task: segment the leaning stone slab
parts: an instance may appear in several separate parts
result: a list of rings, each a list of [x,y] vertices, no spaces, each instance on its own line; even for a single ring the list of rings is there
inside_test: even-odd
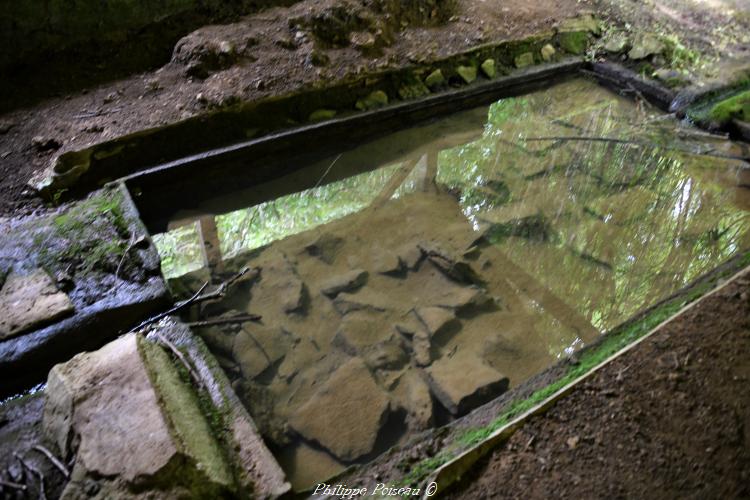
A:
[[[434,362],[427,370],[430,387],[434,395],[447,410],[454,415],[464,414],[476,407],[489,401],[506,391],[508,387],[508,378],[486,364],[478,357],[470,353],[459,353],[454,356],[442,358]]]
[[[138,335],[129,334],[94,352],[80,354],[67,363],[55,366],[49,375],[43,424],[46,435],[57,445],[65,459],[75,456],[73,476],[62,497],[76,498],[83,495],[86,481],[107,478],[106,487],[110,495],[121,489],[125,492],[135,487],[151,484],[158,484],[215,494],[229,491],[233,485],[231,470],[199,409],[196,397],[182,381],[167,354]]]
[[[53,321],[73,312],[74,307],[68,296],[57,289],[50,276],[43,269],[38,269],[28,274],[11,272],[0,290],[0,310],[5,312],[0,318],[0,341]]]
[[[290,420],[291,426],[306,439],[318,443],[342,461],[349,462],[369,454],[373,451],[378,435],[388,416],[390,405],[388,397],[383,393],[362,361],[356,358],[349,361],[338,369],[325,384]]]
[[[240,491],[251,492],[254,498],[276,498],[288,492],[290,488],[282,470],[265,444],[253,420],[233,390],[226,375],[201,339],[192,333],[188,327],[181,323],[169,320],[166,324],[160,325],[159,333],[182,351],[193,366],[205,390],[205,394],[221,416],[221,425],[224,430],[222,442],[226,443],[224,451],[233,465]],[[153,331],[147,338],[154,337]]]

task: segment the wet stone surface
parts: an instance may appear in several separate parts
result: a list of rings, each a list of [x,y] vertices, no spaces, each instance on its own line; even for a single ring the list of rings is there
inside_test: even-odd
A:
[[[341,155],[334,169],[330,160],[313,165],[307,189],[247,209],[216,216],[225,275],[246,265],[259,270],[258,279],[243,284],[213,308],[218,315],[239,311],[263,316],[261,322],[199,328],[198,332],[221,360],[235,388],[298,490],[334,474],[350,463],[367,461],[416,432],[458,418],[596,339],[599,335],[750,246],[749,191],[741,185],[742,164],[730,158],[744,153],[739,145],[682,128],[670,119],[649,113],[587,81],[575,80],[542,92],[511,99],[404,132]],[[320,173],[351,168],[372,157],[383,167],[319,186]],[[188,293],[202,284],[205,269],[172,280]],[[198,252],[187,239],[178,247],[182,253]],[[163,256],[175,251],[160,245]],[[314,460],[314,470],[301,465]]]

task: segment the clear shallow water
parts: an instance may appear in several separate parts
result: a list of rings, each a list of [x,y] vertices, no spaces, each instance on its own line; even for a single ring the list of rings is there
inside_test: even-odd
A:
[[[504,391],[505,383],[514,386],[646,307],[663,298],[750,245],[746,164],[724,157],[748,154],[742,147],[686,128],[582,79],[519,98],[507,99],[393,135],[310,166],[287,178],[233,196],[246,201],[249,208],[223,214],[221,198],[206,204],[204,212],[216,214],[213,246],[220,248],[223,262],[213,262],[214,272],[227,272],[245,265],[260,268],[260,280],[243,286],[207,314],[250,312],[264,316],[262,322],[200,329],[297,488],[315,482],[353,462],[365,462],[414,431],[445,422]],[[189,289],[206,277],[202,247],[194,223],[156,237],[167,277],[194,270],[177,281]],[[284,186],[298,186],[298,191],[268,200],[270,193],[283,193]],[[380,161],[383,168],[362,172],[361,164]],[[331,294],[331,283],[346,284],[343,292]]]

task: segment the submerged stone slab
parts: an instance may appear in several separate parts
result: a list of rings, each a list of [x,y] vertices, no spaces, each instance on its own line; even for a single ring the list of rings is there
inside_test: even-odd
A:
[[[344,242],[343,238],[327,233],[325,233],[318,236],[311,242],[305,246],[305,249],[309,255],[317,257],[327,264],[332,264]]]
[[[5,311],[0,320],[0,340],[14,336],[55,320],[73,312],[74,305],[66,294],[58,290],[50,276],[43,269],[38,269],[29,274],[23,274],[11,272],[0,289],[0,310]]]
[[[393,332],[391,328],[373,320],[369,315],[360,313],[346,316],[342,322],[332,341],[333,345],[341,349],[348,354],[353,356],[361,353],[365,350],[381,342],[387,341],[393,336]]]
[[[483,362],[479,357],[467,352],[459,353],[452,357],[444,357],[435,362],[427,369],[429,384],[434,395],[448,411],[455,415],[461,415],[505,392],[508,387],[508,378]]]
[[[273,308],[287,314],[298,312],[303,308],[306,294],[306,289],[305,285],[298,275],[294,266],[284,254],[278,254],[269,262],[265,264],[261,270],[259,283],[253,289],[253,297],[247,312],[258,312],[263,313],[265,308]],[[253,309],[259,301],[261,307],[257,311]]]
[[[185,487],[216,495],[232,486],[232,475],[219,447],[199,409],[197,398],[181,380],[168,355],[155,345],[134,334],[129,334],[114,341],[97,351],[78,355],[68,362],[54,367],[49,375],[43,427],[48,438],[56,444],[65,460],[75,455],[73,478],[66,488],[63,497],[76,498],[84,493],[85,484],[91,479],[106,478],[112,496],[117,489],[125,491],[136,485],[160,484],[164,487]]]
[[[340,293],[345,291],[349,292],[357,289],[364,285],[367,279],[368,273],[361,269],[356,269],[345,273],[331,277],[324,282],[321,287],[321,291],[325,296],[334,297]]]
[[[290,420],[291,426],[306,439],[316,442],[325,448],[342,461],[349,462],[369,454],[373,451],[378,435],[388,416],[390,405],[388,397],[383,393],[362,361],[356,358],[349,361],[338,369],[325,384]]]
[[[422,371],[412,369],[405,372],[399,379],[393,393],[395,402],[407,412],[407,419],[411,428],[422,430],[432,427],[434,420],[434,411],[432,397],[428,386],[423,376],[421,375]]]
[[[339,294],[334,301],[334,308],[343,316],[355,311],[384,311],[388,308],[386,298],[382,295],[371,290],[363,290],[358,293],[352,294],[344,292]]]
[[[419,307],[414,310],[420,322],[426,329],[427,333],[431,336],[436,335],[452,321],[456,318],[454,312],[447,308],[430,306],[431,307]]]
[[[278,362],[287,352],[290,347],[291,341],[288,334],[279,328],[271,328],[254,325],[250,325],[243,328],[235,337],[233,348],[233,357],[239,365],[244,376],[250,378],[258,376],[270,366]]]

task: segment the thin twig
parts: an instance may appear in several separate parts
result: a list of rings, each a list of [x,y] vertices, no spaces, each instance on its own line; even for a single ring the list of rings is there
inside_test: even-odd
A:
[[[172,308],[164,312],[150,318],[144,321],[127,332],[130,333],[138,330],[148,325],[156,322],[163,318],[180,310],[197,301],[204,289],[208,286],[208,282],[205,282],[195,294],[189,299],[179,303]]]
[[[192,327],[201,327],[224,324],[251,322],[249,321],[256,322],[262,319],[261,315],[251,314],[247,314],[245,315],[241,315],[225,318],[219,318],[189,322],[185,325]]]
[[[46,500],[45,485],[45,477],[43,473],[38,469],[32,466],[21,457],[17,452],[13,452],[14,457],[18,460],[23,467],[33,474],[37,475],[39,479],[39,500]]]
[[[35,445],[32,449],[37,451],[41,453],[46,456],[49,460],[63,475],[65,479],[69,479],[70,475],[70,471],[68,469],[60,460],[56,458],[52,452],[45,447],[41,445]]]
[[[322,176],[319,179],[313,187],[312,189],[314,189],[318,187],[336,163],[339,160],[343,153],[340,153],[333,161],[329,166]]]
[[[135,232],[131,237],[128,245],[124,251],[116,270],[115,275],[115,279],[119,278],[119,274],[122,266],[128,254],[138,240],[135,236]]]
[[[155,331],[155,335],[160,342],[170,349],[170,350],[178,359],[185,367],[188,371],[191,377],[194,381],[201,389],[205,387],[201,379],[195,371],[192,366],[185,357],[181,351],[171,342],[167,339],[158,331]]]
[[[21,491],[25,491],[27,489],[26,485],[16,483],[3,480],[0,480],[0,486],[9,488]]]

